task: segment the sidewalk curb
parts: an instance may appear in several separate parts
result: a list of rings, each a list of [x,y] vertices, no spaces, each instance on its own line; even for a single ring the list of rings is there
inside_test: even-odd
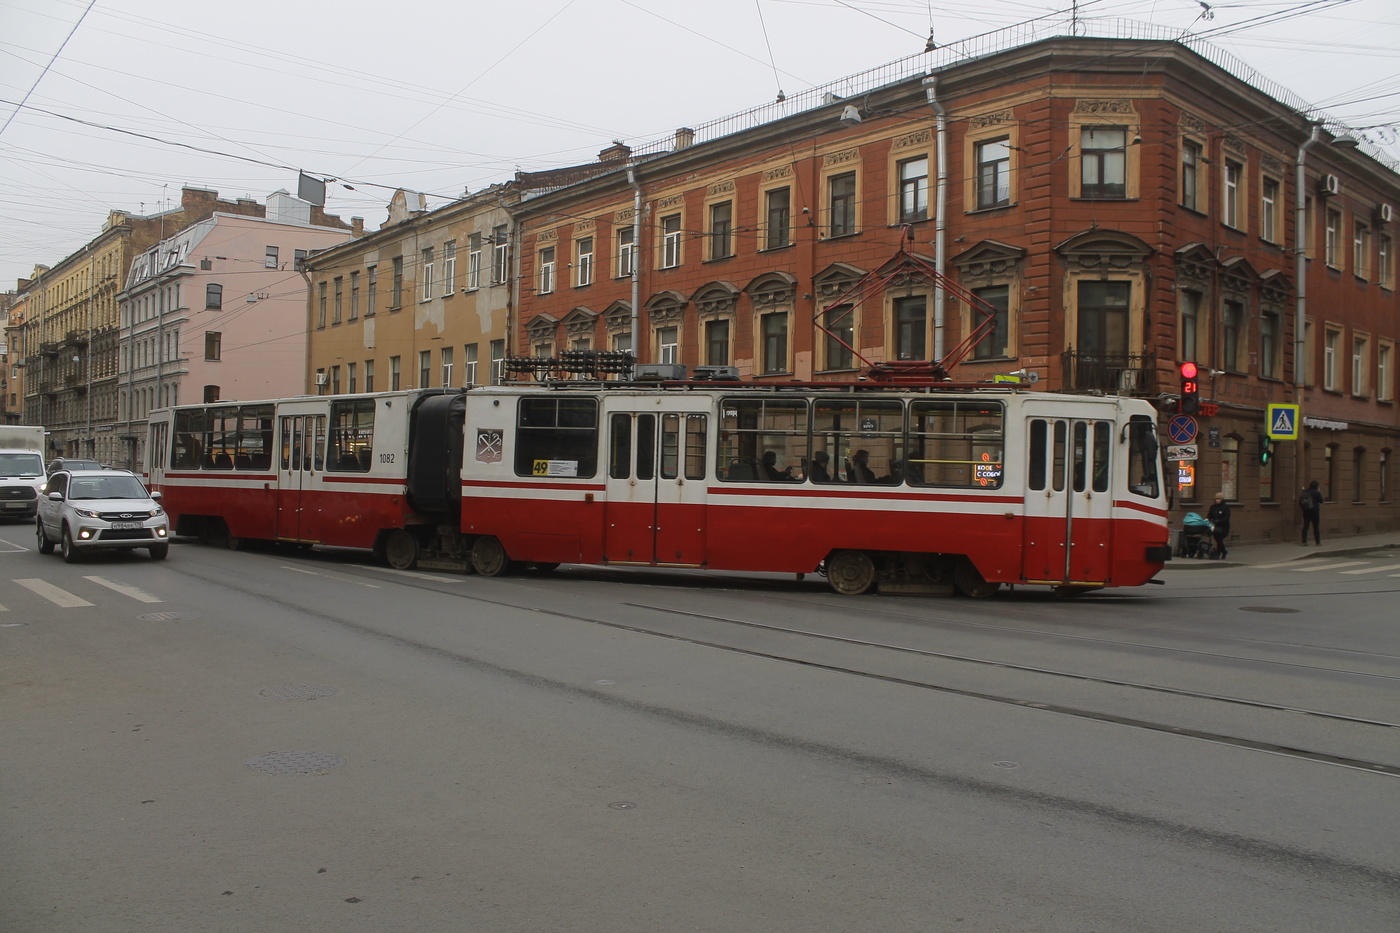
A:
[[[1368,546],[1344,548],[1308,550],[1293,557],[1268,563],[1280,563],[1321,558],[1326,559],[1354,556],[1388,550],[1400,550],[1400,545],[1387,543]],[[1179,557],[1174,558],[1165,564],[1164,570],[1206,570],[1253,566],[1250,562],[1231,560],[1196,559]]]

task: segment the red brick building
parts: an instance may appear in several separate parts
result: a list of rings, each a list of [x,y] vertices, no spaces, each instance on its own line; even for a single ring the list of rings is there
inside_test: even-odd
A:
[[[1400,202],[1396,169],[1334,126],[1316,125],[1301,102],[1242,81],[1231,67],[1172,42],[1061,38],[943,64],[922,56],[701,128],[654,146],[605,150],[601,162],[557,178],[520,176],[518,354],[548,357],[563,349],[626,349],[634,344],[641,362],[731,366],[754,381],[849,380],[870,362],[944,359],[982,317],[934,281],[901,275],[854,308],[836,307],[847,286],[891,263],[907,235],[913,251],[996,311],[997,327],[951,373],[958,382],[1016,371],[1035,372],[1041,389],[1148,397],[1174,411],[1178,361],[1198,362],[1207,414],[1197,417],[1196,460],[1181,460],[1175,520],[1224,491],[1236,506],[1235,537],[1254,541],[1297,534],[1297,489],[1318,478],[1327,497],[1324,534],[1399,528],[1393,477],[1397,434],[1395,341],[1400,332],[1392,211]],[[1261,462],[1268,404],[1301,405],[1300,439],[1274,442]]]

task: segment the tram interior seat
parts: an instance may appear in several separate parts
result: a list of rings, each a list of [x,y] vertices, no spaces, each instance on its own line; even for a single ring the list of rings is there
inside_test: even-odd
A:
[[[231,456],[225,452],[221,452],[214,457],[213,462],[213,469],[220,470],[232,470],[234,465]]]
[[[759,481],[759,470],[757,462],[751,459],[736,459],[731,459],[725,478],[730,481]]]
[[[372,465],[372,451],[368,448],[363,448],[358,452],[357,461],[358,469],[362,472],[369,472]]]
[[[234,456],[233,465],[236,470],[247,470],[252,469],[251,458],[248,454],[239,453]]]
[[[250,468],[256,470],[265,470],[271,467],[271,455],[268,453],[256,453],[249,456],[250,464]]]

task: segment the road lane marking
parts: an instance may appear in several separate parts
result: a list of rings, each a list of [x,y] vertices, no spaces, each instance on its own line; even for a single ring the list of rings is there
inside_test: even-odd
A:
[[[464,583],[464,576],[451,577],[417,571],[403,571],[385,567],[369,567],[365,568],[374,572],[399,575],[418,580],[427,580],[448,583]]]
[[[1310,572],[1326,570],[1337,570],[1344,567],[1360,566],[1369,563],[1366,561],[1347,561],[1343,562],[1327,564],[1302,568],[1298,568],[1297,572]]]
[[[362,582],[346,576],[341,575],[324,573],[286,565],[282,565],[281,569],[287,570],[308,575],[322,577],[330,580],[358,585],[369,588],[382,588],[376,584]]]
[[[30,578],[31,579],[17,579],[12,581],[62,608],[72,608],[95,605],[43,580]]]
[[[85,579],[144,603],[157,603],[165,601],[134,586],[98,576],[84,576]]]
[[[1376,567],[1354,570],[1350,570],[1342,571],[1342,573],[1348,575],[1365,574],[1389,571],[1400,570],[1400,564],[1390,564]]]
[[[1313,566],[1318,562],[1328,559],[1317,557],[1313,558],[1303,558],[1269,564],[1257,565],[1249,565],[1254,569],[1274,569],[1287,567],[1296,569],[1305,566]]]

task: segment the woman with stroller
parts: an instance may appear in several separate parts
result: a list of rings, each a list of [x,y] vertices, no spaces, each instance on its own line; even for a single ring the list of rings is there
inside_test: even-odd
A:
[[[1225,542],[1230,530],[1230,507],[1225,498],[1223,492],[1216,494],[1214,501],[1207,514],[1207,518],[1212,527],[1211,534],[1216,543],[1216,559],[1224,559],[1228,552]]]

